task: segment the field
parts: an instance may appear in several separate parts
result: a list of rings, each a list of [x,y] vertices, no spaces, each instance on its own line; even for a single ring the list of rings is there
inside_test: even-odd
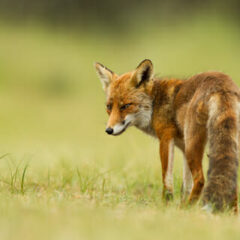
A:
[[[118,73],[134,69],[142,59],[149,58],[153,61],[156,75],[187,77],[199,72],[209,70],[218,70],[228,73],[240,85],[239,63],[240,37],[239,26],[215,16],[185,20],[177,26],[171,24],[167,27],[148,24],[139,32],[137,26],[128,34],[94,31],[55,28],[36,24],[24,25],[0,23],[0,171],[0,239],[22,239],[26,240],[39,239],[149,239],[235,239],[240,239],[240,219],[227,214],[213,215],[203,213],[198,205],[185,210],[179,207],[182,170],[182,161],[180,152],[176,150],[174,175],[175,179],[175,199],[166,206],[161,199],[161,168],[158,153],[158,141],[132,128],[119,137],[111,137],[104,133],[107,118],[104,94],[93,67],[94,61],[99,61]],[[205,156],[203,165],[207,170],[208,162]]]

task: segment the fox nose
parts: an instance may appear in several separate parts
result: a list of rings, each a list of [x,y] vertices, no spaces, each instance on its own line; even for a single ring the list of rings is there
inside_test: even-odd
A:
[[[106,134],[107,133],[111,135],[113,132],[113,128],[108,127],[106,130]]]

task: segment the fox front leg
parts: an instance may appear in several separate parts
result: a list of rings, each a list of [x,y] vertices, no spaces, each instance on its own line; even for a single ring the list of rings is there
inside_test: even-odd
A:
[[[173,199],[173,173],[174,153],[174,140],[172,139],[168,139],[162,138],[160,142],[160,155],[162,167],[162,172],[163,190],[162,195],[163,199],[167,201]]]

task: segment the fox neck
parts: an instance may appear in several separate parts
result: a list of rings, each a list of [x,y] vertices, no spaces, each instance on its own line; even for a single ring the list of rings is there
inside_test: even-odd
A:
[[[162,118],[170,122],[175,116],[171,116],[173,108],[173,104],[175,97],[177,91],[183,80],[177,79],[171,79],[165,78],[163,79],[154,79],[148,88],[145,94],[144,101],[142,108],[139,112],[138,120],[135,125],[139,129],[148,134],[154,137],[158,137],[153,127],[153,121],[158,121]]]
[[[147,134],[148,134],[152,136],[156,136],[156,135],[153,129],[152,124],[152,116],[153,114],[152,101],[149,101],[149,105],[150,105],[149,109],[140,111],[139,120],[136,122],[135,126],[142,131]]]
[[[145,133],[150,135],[156,137],[155,131],[154,130],[152,126],[153,112],[153,101],[154,99],[152,98],[153,80],[151,85],[150,83],[149,86],[146,92],[143,97],[144,100],[142,100],[141,107],[140,111],[137,114],[137,120],[135,124],[136,127]]]
[[[148,124],[150,125],[144,127],[138,126],[136,124],[136,127],[145,133],[153,137],[157,137],[157,136],[152,126],[152,124]]]

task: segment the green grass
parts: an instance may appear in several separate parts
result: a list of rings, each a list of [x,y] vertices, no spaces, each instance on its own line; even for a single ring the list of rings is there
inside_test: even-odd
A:
[[[107,116],[104,109],[104,94],[93,68],[93,62],[100,61],[118,74],[135,68],[142,59],[149,58],[153,60],[155,71],[160,75],[189,76],[198,72],[214,69],[226,72],[239,84],[239,46],[240,33],[238,27],[232,22],[213,16],[184,20],[176,26],[145,24],[141,31],[137,25],[127,34],[121,35],[101,32],[101,28],[94,32],[52,29],[35,25],[26,27],[1,24],[0,35],[0,154],[0,218],[0,239],[112,239],[240,239],[240,223],[238,218],[225,214],[215,216],[202,213],[199,206],[187,209],[179,208],[182,171],[182,161],[180,152],[176,151],[174,175],[175,181],[175,199],[166,206],[161,199],[161,168],[158,153],[158,141],[134,129],[130,129],[119,137],[108,137],[104,131]],[[208,163],[206,157],[203,164],[206,170]]]

